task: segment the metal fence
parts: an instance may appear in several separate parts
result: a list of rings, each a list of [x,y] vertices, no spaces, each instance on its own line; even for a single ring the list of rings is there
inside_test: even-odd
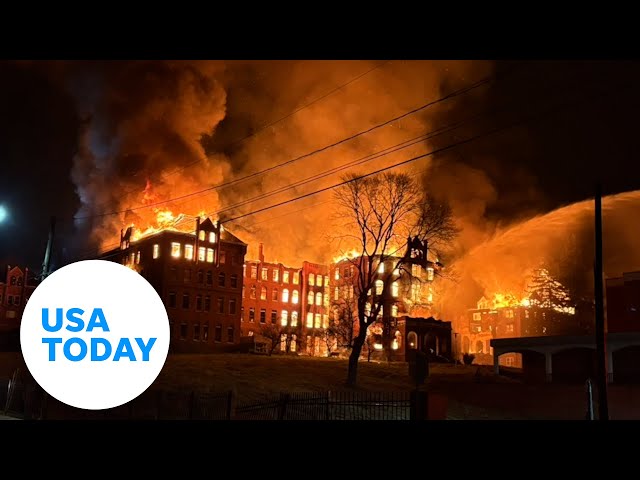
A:
[[[345,391],[284,393],[268,396],[249,402],[237,404],[234,392],[183,392],[148,390],[133,401],[113,409],[94,411],[78,409],[66,405],[49,396],[38,385],[25,385],[15,381],[10,385],[0,383],[0,405],[4,405],[4,413],[26,419],[53,419],[166,420],[398,420],[427,419],[426,406],[428,395],[424,392],[363,392]]]

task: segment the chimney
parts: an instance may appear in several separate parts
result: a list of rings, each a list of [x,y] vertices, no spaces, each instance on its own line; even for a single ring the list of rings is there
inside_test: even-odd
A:
[[[259,246],[259,261],[260,263],[264,263],[263,245],[263,243],[260,243]]]

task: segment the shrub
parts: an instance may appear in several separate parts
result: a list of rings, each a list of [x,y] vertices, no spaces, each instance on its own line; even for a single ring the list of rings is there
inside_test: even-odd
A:
[[[472,365],[476,355],[472,354],[465,353],[464,355],[463,353],[463,363],[466,365]]]

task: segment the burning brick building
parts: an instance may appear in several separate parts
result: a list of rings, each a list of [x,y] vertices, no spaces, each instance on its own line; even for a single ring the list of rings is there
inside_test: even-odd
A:
[[[235,349],[240,340],[240,320],[242,300],[241,296],[243,267],[247,245],[221,226],[207,218],[202,222],[198,216],[195,222],[195,232],[185,232],[167,228],[138,237],[132,226],[121,234],[120,245],[116,250],[104,253],[100,258],[118,262],[139,272],[156,290],[165,304],[170,322],[171,338],[170,352],[193,351],[226,351]]]
[[[13,267],[8,265],[4,279],[0,278],[0,332],[14,331],[18,331],[20,326],[20,321],[27,302],[36,287],[32,282],[28,268],[22,269],[16,266]]]
[[[369,317],[379,304],[380,308],[375,323],[369,327],[367,341],[363,354],[373,357],[380,357],[384,349],[383,340],[386,334],[390,340],[389,360],[407,361],[411,355],[412,350],[420,349],[435,356],[444,356],[451,359],[451,322],[441,322],[434,319],[434,291],[433,284],[436,272],[444,267],[436,258],[427,259],[428,252],[425,243],[409,239],[405,257],[384,255],[373,258],[371,262],[365,261],[360,262],[360,256],[356,253],[337,260],[331,265],[332,278],[331,285],[331,300],[334,322],[345,322],[344,312],[348,311],[346,318],[357,318],[357,276],[361,264],[367,271],[369,263],[376,269],[374,286],[368,294],[369,299],[366,305],[365,315]],[[355,327],[357,332],[357,321],[353,320]],[[411,342],[407,343],[407,338],[412,338]]]
[[[260,244],[258,260],[249,260],[245,262],[243,274],[243,298],[241,331],[244,337],[261,337],[266,330],[277,331],[280,338],[279,351],[320,356],[327,355],[327,345],[323,337],[328,324],[329,279],[327,266],[304,261],[301,267],[291,267],[278,263],[265,262],[262,244]]]
[[[479,300],[475,309],[470,309],[467,314],[455,327],[460,337],[459,349],[464,353],[475,354],[477,363],[493,364],[493,351],[490,345],[492,339],[584,334],[589,332],[589,322],[585,322],[585,316],[589,316],[589,312],[576,307],[569,295],[567,289],[551,276],[546,269],[539,269],[534,272],[531,284],[525,297],[521,299],[512,294],[496,294],[490,299],[483,297]],[[520,353],[508,353],[500,356],[500,364],[506,366],[523,367]]]

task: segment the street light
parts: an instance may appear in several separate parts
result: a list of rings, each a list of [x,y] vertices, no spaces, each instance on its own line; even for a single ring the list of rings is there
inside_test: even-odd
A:
[[[0,205],[0,224],[1,224],[6,220],[7,220],[9,213],[8,215],[8,210],[2,205]]]

